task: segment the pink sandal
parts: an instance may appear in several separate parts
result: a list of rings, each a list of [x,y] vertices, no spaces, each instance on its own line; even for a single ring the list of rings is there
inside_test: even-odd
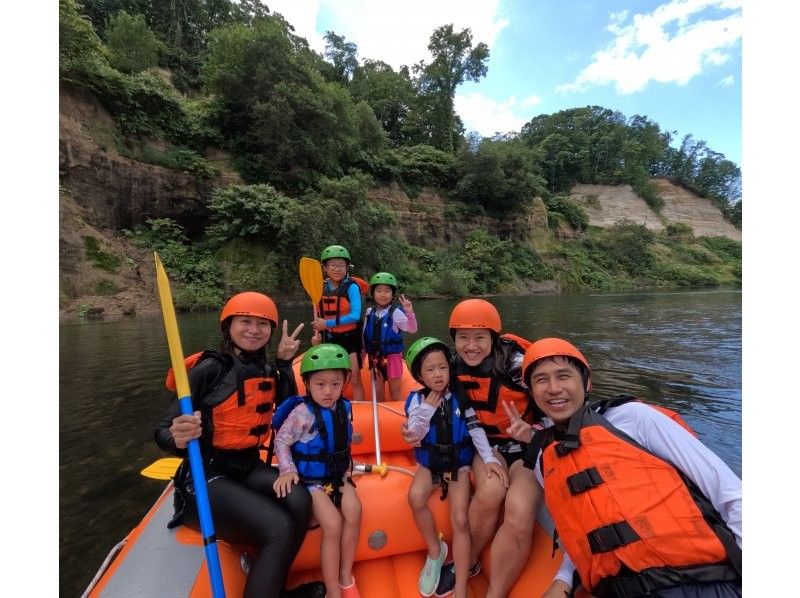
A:
[[[343,586],[340,584],[342,598],[361,598],[360,594],[353,576],[351,583],[347,586]]]

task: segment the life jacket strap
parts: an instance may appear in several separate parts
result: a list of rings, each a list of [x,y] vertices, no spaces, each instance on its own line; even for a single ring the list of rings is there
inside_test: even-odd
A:
[[[260,436],[266,433],[270,428],[270,424],[260,424],[262,425],[255,426],[250,429],[249,434],[255,436]]]
[[[267,391],[272,389],[273,385],[273,384],[272,380],[264,380],[260,382],[259,381],[258,389],[261,391]]]
[[[273,404],[272,402],[265,402],[258,404],[255,408],[256,412],[258,413],[262,413],[269,412],[272,410]]]
[[[621,598],[630,598],[649,595],[658,588],[647,576],[638,576],[626,577],[618,576],[613,578],[607,578],[601,581],[602,587],[600,595],[613,596]]]
[[[580,494],[605,482],[598,471],[594,466],[569,476],[566,481],[572,496]]]
[[[591,551],[594,554],[603,553],[611,551],[641,539],[632,527],[625,521],[616,523],[601,527],[591,531],[587,535]]]

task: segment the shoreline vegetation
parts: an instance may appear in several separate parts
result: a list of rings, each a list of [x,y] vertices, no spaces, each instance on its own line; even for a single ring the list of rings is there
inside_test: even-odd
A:
[[[741,285],[741,243],[726,237],[695,236],[692,227],[667,220],[660,214],[664,202],[652,180],[665,179],[713,203],[728,222],[741,229],[741,170],[691,134],[676,145],[672,134],[642,114],[629,117],[597,105],[535,116],[520,131],[481,137],[465,130],[453,104],[456,88],[465,81],[479,81],[488,71],[489,47],[473,39],[471,31],[439,26],[431,35],[429,60],[396,70],[379,59],[359,58],[357,45],[330,31],[324,55],[312,50],[291,25],[259,3],[218,1],[212,14],[207,2],[184,4],[182,13],[168,8],[171,5],[60,0],[59,73],[62,87],[77,89],[97,100],[108,118],[82,124],[100,152],[122,156],[135,163],[158,165],[162,177],[191,175],[203,192],[190,200],[202,208],[192,214],[130,213],[125,229],[93,221],[93,234],[77,233],[70,252],[62,252],[62,273],[80,269],[71,263],[65,267],[63,253],[74,255],[87,274],[69,281],[61,274],[60,305],[63,317],[88,318],[150,312],[152,251],[158,251],[174,285],[175,306],[181,311],[216,310],[236,291],[256,289],[286,300],[304,297],[295,268],[301,256],[318,257],[319,249],[330,244],[347,245],[357,267],[353,274],[368,279],[376,271],[392,271],[404,291],[415,298],[514,295],[558,291],[620,291]],[[569,196],[575,184],[629,185],[663,223],[663,231],[652,231],[638,221],[622,220],[608,227],[591,226],[584,204]],[[429,220],[418,239],[403,230],[406,214],[370,198],[370,191],[396,184]],[[62,158],[61,196],[91,212]],[[417,200],[433,189],[443,203],[443,209]],[[464,223],[460,234],[443,233],[443,223]]]

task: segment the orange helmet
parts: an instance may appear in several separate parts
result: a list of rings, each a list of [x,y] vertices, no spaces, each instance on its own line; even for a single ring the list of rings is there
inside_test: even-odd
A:
[[[591,388],[591,369],[588,362],[582,353],[573,345],[567,341],[559,338],[545,338],[536,341],[529,346],[525,353],[522,365],[523,380],[527,384],[529,383],[530,369],[535,363],[544,358],[560,356],[573,358],[580,362],[586,369],[586,376],[584,381],[585,391],[588,392]]]
[[[480,328],[490,329],[499,335],[501,328],[501,321],[500,316],[496,308],[490,303],[482,299],[467,299],[457,304],[453,309],[450,316],[449,325],[449,329]]]
[[[228,318],[234,316],[251,316],[264,318],[272,322],[274,328],[278,327],[278,314],[276,305],[269,297],[261,293],[248,291],[237,294],[230,298],[224,307],[220,315],[220,323],[224,322]]]

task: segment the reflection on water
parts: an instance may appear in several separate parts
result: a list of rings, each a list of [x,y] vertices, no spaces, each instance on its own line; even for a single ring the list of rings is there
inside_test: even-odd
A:
[[[81,594],[108,552],[138,522],[163,489],[163,483],[143,478],[137,472],[163,455],[153,442],[153,429],[170,397],[162,385],[169,361],[161,318],[157,316],[129,318],[114,322],[84,322],[65,324],[60,327],[60,594],[72,596]],[[741,476],[741,293],[737,291],[711,291],[557,295],[492,298],[503,318],[503,329],[531,339],[562,335],[579,346],[593,366],[594,396],[607,397],[625,393],[678,410],[706,443],[737,473]],[[216,344],[217,314],[187,314],[179,318],[185,355]],[[430,334],[449,341],[448,316],[456,300],[415,301],[420,332],[407,340]],[[281,315],[292,324],[309,316],[308,306],[281,306]],[[303,334],[306,349],[311,334],[307,328]]]

